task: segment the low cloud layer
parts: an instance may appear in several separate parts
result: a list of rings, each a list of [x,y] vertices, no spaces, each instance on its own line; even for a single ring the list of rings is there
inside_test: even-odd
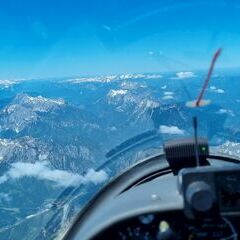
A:
[[[184,130],[180,129],[176,126],[171,126],[161,125],[159,131],[161,132],[159,133],[166,134],[178,135],[182,135],[184,134]]]
[[[48,163],[45,160],[44,162],[28,163],[17,162],[12,164],[10,169],[6,173],[0,177],[0,184],[1,184],[9,180],[19,179],[25,177],[34,177],[40,180],[47,180],[52,182],[61,187],[73,186],[77,186],[82,183],[91,183],[98,184],[103,182],[107,180],[108,176],[104,171],[96,171],[92,169],[88,170],[85,175],[81,175],[73,173],[69,171],[59,170],[55,169],[51,169]]]

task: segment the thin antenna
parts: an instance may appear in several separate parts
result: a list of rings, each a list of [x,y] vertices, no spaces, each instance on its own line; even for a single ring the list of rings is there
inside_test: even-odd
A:
[[[187,102],[186,105],[188,107],[198,107],[207,105],[211,102],[208,100],[202,100],[204,94],[207,88],[209,82],[211,78],[215,65],[216,62],[220,55],[222,51],[222,48],[219,48],[215,53],[212,59],[210,67],[206,78],[204,82],[200,92],[196,100]]]
[[[201,91],[198,97],[196,102],[196,106],[199,107],[200,105],[201,100],[207,87],[212,74],[214,69],[215,64],[222,51],[222,50],[223,49],[219,48],[214,55],[212,59],[211,63],[206,79],[204,83]]]
[[[196,161],[196,166],[199,167],[200,165],[199,153],[198,149],[199,151],[198,144],[198,139],[197,126],[198,128],[197,123],[197,117],[193,117],[193,122],[194,138],[194,146]]]

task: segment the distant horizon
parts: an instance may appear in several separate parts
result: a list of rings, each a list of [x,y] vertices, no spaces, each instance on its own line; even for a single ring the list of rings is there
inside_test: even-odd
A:
[[[101,77],[114,76],[129,75],[127,74],[134,75],[140,75],[140,74],[144,75],[148,75],[148,74],[152,75],[157,74],[155,75],[168,74],[166,75],[172,74],[176,75],[177,73],[186,72],[199,73],[203,74],[208,72],[208,67],[204,69],[183,70],[178,70],[166,71],[168,70],[163,71],[143,72],[120,72],[116,73],[90,74],[80,74],[82,73],[72,75],[58,76],[53,76],[33,77],[12,77],[8,78],[6,77],[0,78],[0,81],[14,81],[35,80],[49,80],[53,79],[53,80],[69,78],[82,78]],[[215,70],[214,69],[213,75],[216,74],[221,73],[240,74],[240,67],[219,68],[217,66]]]

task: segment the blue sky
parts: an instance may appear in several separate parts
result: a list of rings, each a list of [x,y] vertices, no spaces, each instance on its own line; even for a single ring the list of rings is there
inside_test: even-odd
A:
[[[218,64],[219,68],[239,67],[240,45],[240,5],[234,0],[225,1],[221,0],[214,1],[208,0],[185,1],[173,0],[164,1],[158,0],[111,0],[107,1],[87,0],[43,0],[39,1],[27,0],[16,1],[12,0],[1,0],[0,8],[0,79],[9,78],[26,78],[59,77],[79,75],[112,74],[130,72],[141,72],[188,71],[206,68],[209,64],[213,52],[219,47],[223,47],[224,51]]]

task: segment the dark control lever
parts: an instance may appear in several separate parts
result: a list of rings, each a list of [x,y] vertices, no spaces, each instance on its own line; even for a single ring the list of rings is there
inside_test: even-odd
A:
[[[162,221],[161,223],[160,221],[159,227],[159,231],[157,235],[157,240],[175,240],[177,239],[176,235],[169,225],[166,221]]]

